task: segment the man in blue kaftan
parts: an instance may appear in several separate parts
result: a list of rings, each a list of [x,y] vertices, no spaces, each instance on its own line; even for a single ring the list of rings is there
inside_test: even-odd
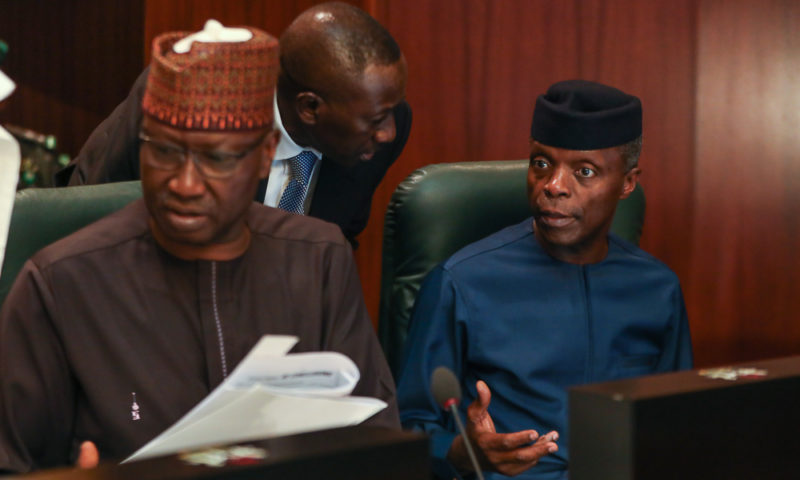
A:
[[[430,433],[435,471],[446,478],[473,471],[451,416],[435,403],[429,386],[433,369],[442,365],[454,370],[464,392],[459,407],[486,478],[566,479],[568,460],[567,416],[567,388],[575,385],[692,368],[691,337],[678,278],[667,266],[635,246],[609,233],[617,202],[632,192],[639,177],[638,159],[641,148],[641,104],[639,99],[608,86],[584,81],[568,81],[555,84],[537,100],[531,132],[528,193],[534,218],[507,228],[462,249],[430,273],[417,297],[404,365],[398,384],[398,398],[403,426]]]

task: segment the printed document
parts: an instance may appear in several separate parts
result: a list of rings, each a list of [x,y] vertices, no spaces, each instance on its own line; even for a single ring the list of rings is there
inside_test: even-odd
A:
[[[359,369],[347,356],[334,352],[287,353],[298,341],[297,336],[268,336],[263,337],[222,384],[176,423],[129,457],[123,463],[210,445],[247,441],[358,424],[385,408],[388,404],[376,398],[350,396],[360,377]]]

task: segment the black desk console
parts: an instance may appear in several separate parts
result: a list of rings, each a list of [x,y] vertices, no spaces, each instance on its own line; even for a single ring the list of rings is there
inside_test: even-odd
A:
[[[751,362],[723,368],[687,371],[574,387],[569,393],[570,455],[569,480],[625,480],[694,479],[713,480],[800,479],[800,356]]]

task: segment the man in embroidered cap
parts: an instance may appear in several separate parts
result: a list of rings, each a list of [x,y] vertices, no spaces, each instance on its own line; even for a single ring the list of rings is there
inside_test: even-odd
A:
[[[362,10],[344,3],[335,2],[317,5],[302,13],[286,30],[280,38],[280,68],[275,107],[275,118],[281,137],[268,181],[262,181],[254,200],[264,204],[315,217],[337,224],[355,247],[356,237],[366,226],[369,216],[372,195],[388,169],[402,152],[410,131],[411,111],[405,100],[406,62],[396,42],[378,22]],[[96,129],[73,162],[57,176],[57,185],[91,184],[140,179],[137,136],[142,116],[140,106],[147,74],[146,70],[136,82],[128,98]]]
[[[350,246],[336,225],[251,202],[260,180],[267,177],[279,135],[273,128],[273,104],[278,42],[257,29],[245,29],[247,41],[231,41],[226,34],[208,43],[199,38],[189,45],[179,42],[187,33],[165,34],[156,38],[143,104],[144,115],[139,133],[143,199],[42,250],[24,265],[0,313],[0,469],[20,472],[78,462],[87,467],[99,458],[124,458],[170,426],[219,385],[264,334],[294,335],[300,339],[293,352],[329,350],[347,354],[362,372],[353,394],[381,398],[390,406],[367,421],[373,424],[399,428],[393,382],[366,312]]]
[[[421,288],[412,319],[405,364],[397,384],[402,425],[430,433],[435,467],[444,478],[472,470],[461,438],[456,435],[453,421],[434,401],[428,385],[433,369],[443,365],[455,371],[464,393],[459,408],[487,479],[514,475],[534,479],[566,479],[568,455],[566,388],[581,383],[611,380],[688,368],[692,365],[691,341],[678,277],[663,264],[635,246],[609,233],[616,203],[634,190],[640,171],[637,165],[641,146],[642,112],[639,99],[608,86],[586,81],[558,82],[537,99],[532,124],[527,185],[533,217],[467,246],[431,272]]]

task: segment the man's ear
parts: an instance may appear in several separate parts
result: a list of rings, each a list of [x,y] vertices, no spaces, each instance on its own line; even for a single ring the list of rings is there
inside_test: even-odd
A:
[[[638,179],[641,173],[641,169],[639,167],[635,167],[629,171],[625,174],[622,192],[619,198],[624,199],[628,197],[634,190],[638,181]]]
[[[320,96],[313,92],[309,91],[305,91],[297,94],[295,101],[298,118],[305,124],[312,125],[316,124],[318,119],[320,107],[323,105],[324,101]]]
[[[258,174],[259,174],[259,179],[264,179],[268,177],[271,169],[271,165],[275,155],[277,145],[280,139],[280,134],[279,130],[273,130],[267,134],[267,136],[264,141],[263,146],[261,151],[262,155],[261,162]]]

